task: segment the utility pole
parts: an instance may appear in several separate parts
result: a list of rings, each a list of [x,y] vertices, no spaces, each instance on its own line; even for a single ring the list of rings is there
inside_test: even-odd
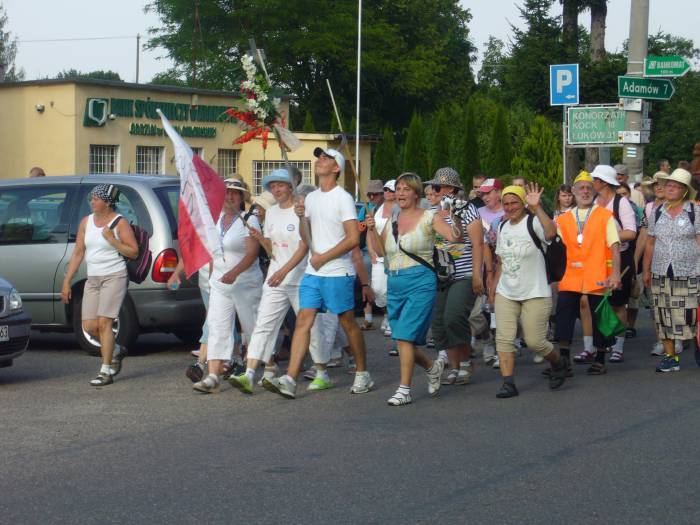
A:
[[[627,75],[631,76],[642,77],[644,70],[644,61],[647,55],[649,10],[649,0],[631,0],[629,44]],[[635,176],[643,172],[644,150],[643,145],[623,145],[623,162],[627,167],[631,176]],[[625,131],[641,131],[643,127],[643,112],[639,111],[625,111]]]
[[[136,34],[136,70],[135,83],[138,84],[139,82],[140,56],[140,34]]]

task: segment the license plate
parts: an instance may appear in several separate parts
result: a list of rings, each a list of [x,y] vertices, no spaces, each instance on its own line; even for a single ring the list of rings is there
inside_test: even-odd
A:
[[[0,342],[7,341],[9,341],[9,327],[6,325],[2,326],[0,326]]]

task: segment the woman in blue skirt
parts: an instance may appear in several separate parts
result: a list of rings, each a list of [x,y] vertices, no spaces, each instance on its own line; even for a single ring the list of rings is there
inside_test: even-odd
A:
[[[418,206],[422,195],[422,182],[418,174],[404,173],[396,181],[396,199],[399,209],[385,225],[381,231],[377,231],[373,216],[367,218],[367,228],[375,238],[373,242],[383,253],[388,279],[387,310],[393,338],[397,341],[400,359],[400,385],[396,393],[387,401],[390,406],[400,406],[412,403],[410,391],[414,367],[416,363],[425,369],[428,377],[428,392],[433,396],[438,393],[444,364],[442,360],[433,360],[417,347],[425,345],[426,337],[430,325],[437,286],[435,272],[432,265],[434,244],[436,233],[452,243],[461,240],[461,233],[456,226],[452,227],[434,211],[422,209]]]

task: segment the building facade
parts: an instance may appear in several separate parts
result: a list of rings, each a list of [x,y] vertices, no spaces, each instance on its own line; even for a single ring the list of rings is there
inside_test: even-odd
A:
[[[255,195],[261,192],[260,182],[267,173],[285,164],[275,136],[270,134],[266,149],[260,137],[241,145],[233,143],[241,134],[241,126],[226,116],[225,110],[240,103],[237,94],[210,90],[86,79],[67,79],[0,83],[0,178],[25,178],[32,167],[39,166],[49,175],[74,175],[104,173],[156,174],[177,176],[172,144],[164,132],[156,109],[160,109],[192,148],[224,178],[238,172],[247,181]],[[315,147],[340,149],[340,137],[333,134],[311,133],[295,133],[301,141],[301,147],[288,155],[289,161],[303,172],[304,182],[314,184],[313,165]],[[371,143],[363,140],[360,149],[361,183],[360,196],[371,173]],[[350,193],[355,193],[355,182],[348,164],[342,184]],[[281,109],[284,115],[289,115],[289,100],[283,100]]]

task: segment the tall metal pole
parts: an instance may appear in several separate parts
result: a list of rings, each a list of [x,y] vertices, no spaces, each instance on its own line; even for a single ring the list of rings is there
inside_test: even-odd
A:
[[[363,171],[360,160],[360,98],[361,76],[361,39],[362,17],[362,0],[358,0],[358,30],[357,53],[357,70],[356,93],[356,118],[355,141],[355,158],[359,169]],[[356,179],[355,195],[355,199],[358,200],[360,191],[359,183],[359,179]]]
[[[649,8],[649,0],[631,0],[629,46],[627,75],[632,76],[643,77],[644,61],[647,55]],[[623,162],[627,166],[630,175],[635,176],[642,173],[643,169],[644,153],[643,145],[624,145],[623,150]],[[641,131],[643,127],[643,111],[625,111],[625,131]]]
[[[567,131],[566,127],[567,115],[567,105],[562,106],[563,111],[562,130],[562,150],[563,172],[563,184],[567,184],[567,164],[566,153]]]
[[[136,39],[136,70],[135,83],[139,83],[140,58],[140,34],[137,34]]]

